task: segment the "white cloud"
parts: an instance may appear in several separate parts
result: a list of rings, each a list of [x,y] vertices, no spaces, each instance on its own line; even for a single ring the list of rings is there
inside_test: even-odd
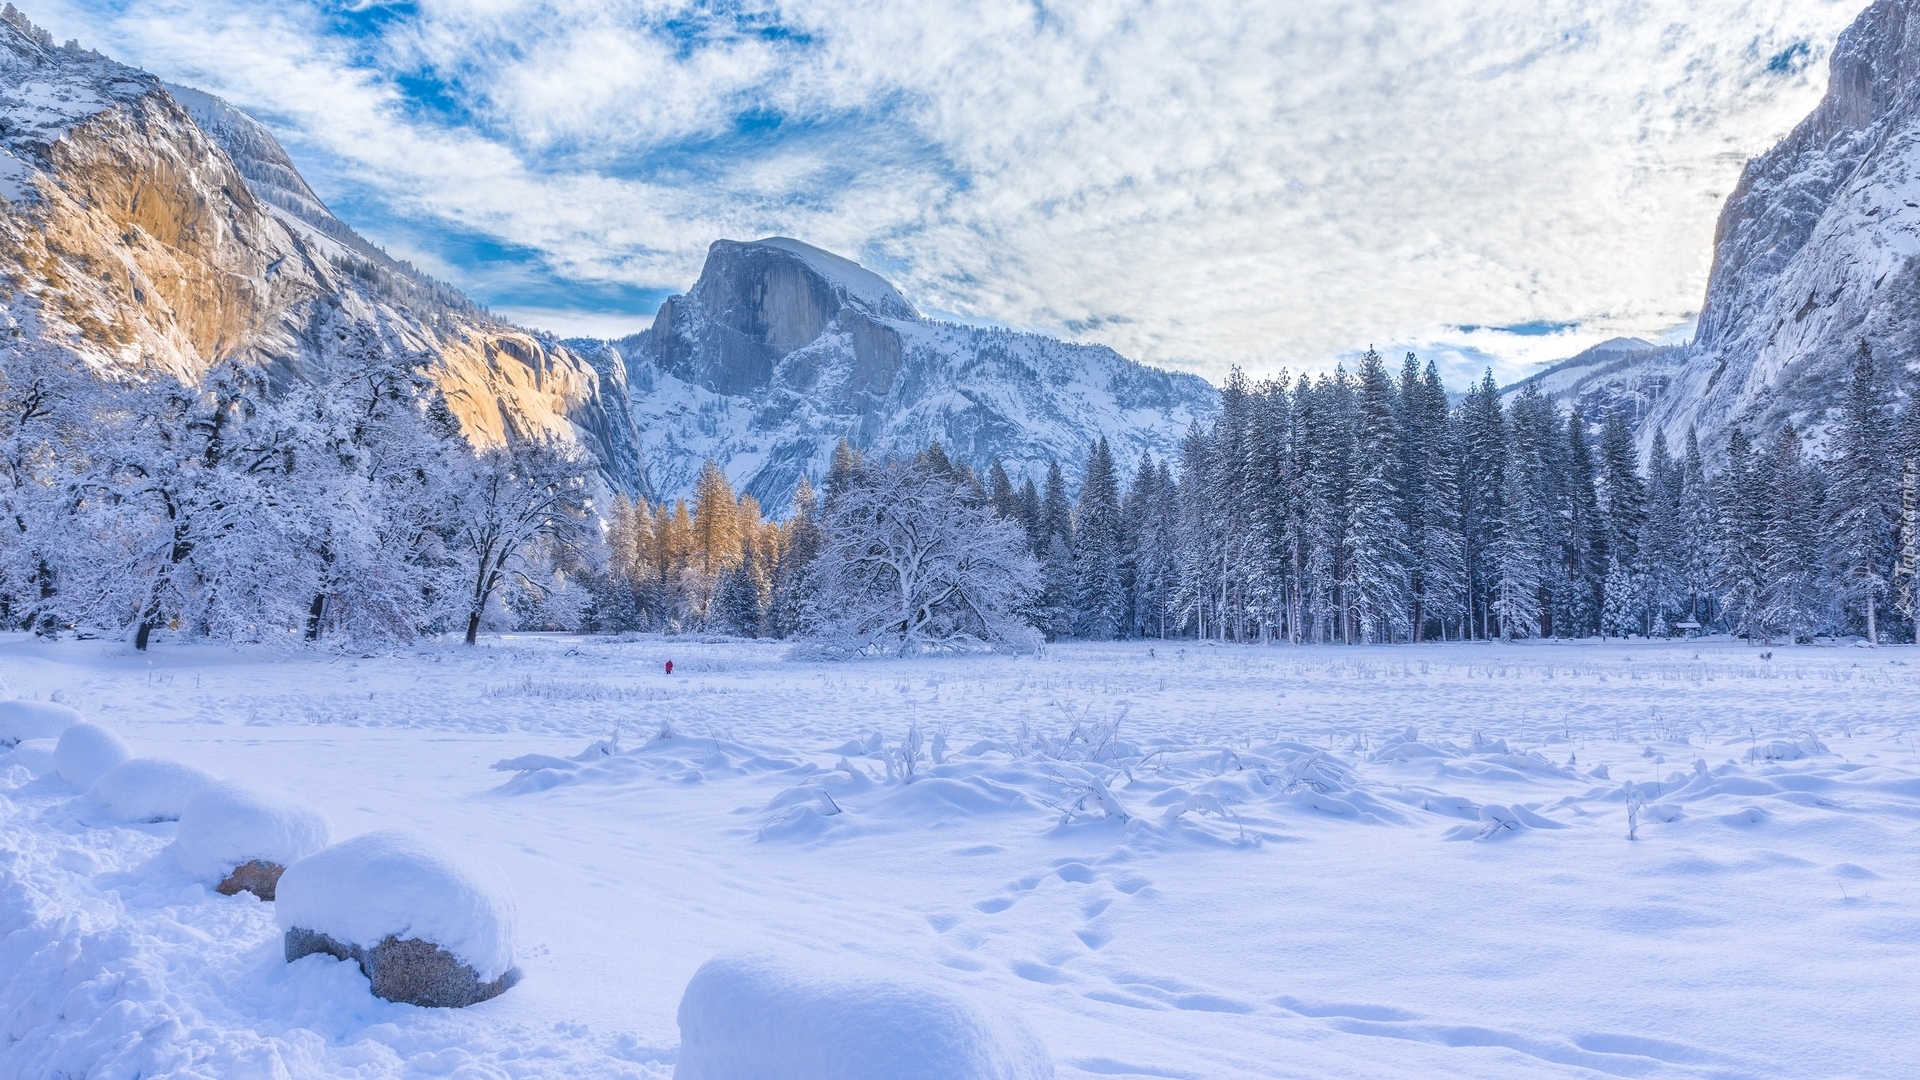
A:
[[[925,308],[1086,336],[1141,358],[1218,375],[1236,361],[1256,371],[1319,366],[1368,341],[1426,341],[1439,348],[1497,346],[1511,363],[1537,354],[1543,339],[1470,341],[1434,327],[1577,322],[1566,346],[1626,332],[1650,337],[1690,316],[1703,295],[1715,215],[1745,158],[1768,147],[1818,100],[1831,41],[1861,0],[1643,0],[1599,7],[1570,0],[1126,3],[1100,0],[1056,7],[1023,0],[805,0],[725,11],[649,1],[592,5],[437,0],[390,12],[377,39],[342,35],[338,17],[302,6],[183,0],[104,12],[71,0],[33,16],[133,63],[229,97],[278,125],[322,192],[380,204],[430,261],[434,229],[453,228],[535,253],[562,280],[684,289],[712,238],[791,234],[875,264]],[[1767,62],[1803,42],[1812,64],[1779,73]]]

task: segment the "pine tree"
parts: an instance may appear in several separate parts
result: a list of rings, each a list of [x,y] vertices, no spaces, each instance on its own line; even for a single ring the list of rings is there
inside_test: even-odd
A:
[[[727,628],[745,637],[761,637],[765,630],[768,586],[757,543],[749,541],[744,547],[741,559],[724,572],[717,599],[720,616]]]
[[[1044,547],[1042,504],[1040,495],[1032,477],[1023,480],[1017,496],[1017,520],[1026,532],[1032,553],[1038,558]]]
[[[1064,477],[1057,461],[1049,466],[1045,495],[1039,513],[1041,539],[1038,549],[1041,572],[1041,590],[1039,595],[1036,627],[1049,641],[1068,637],[1073,631],[1073,595],[1075,579],[1072,557],[1073,531],[1072,511],[1065,492]]]
[[[817,559],[825,538],[818,519],[819,510],[813,488],[803,476],[797,485],[793,500],[794,514],[786,526],[784,551],[774,571],[767,619],[772,636],[783,638],[811,635],[819,627]]]
[[[1435,621],[1444,640],[1449,620],[1458,620],[1466,610],[1466,547],[1460,524],[1458,432],[1449,416],[1446,395],[1434,363],[1427,362],[1418,394],[1418,404],[1408,410],[1417,420],[1418,449],[1413,456],[1414,466],[1421,478],[1419,517],[1420,543],[1417,608],[1422,622],[1429,617]],[[1416,636],[1425,632],[1416,626]]]
[[[1682,514],[1683,482],[1682,467],[1670,454],[1664,431],[1656,431],[1649,458],[1646,515],[1639,542],[1646,583],[1645,595],[1642,599],[1645,617],[1642,631],[1650,636],[1666,625],[1668,616],[1682,611],[1685,600],[1682,539]]]
[[[1601,618],[1601,628],[1603,636],[1627,637],[1640,628],[1637,608],[1634,602],[1634,584],[1628,569],[1617,556],[1609,556],[1607,570],[1603,586],[1603,604]]]
[[[836,497],[854,483],[866,466],[861,454],[852,447],[844,437],[836,443],[825,482],[825,501],[829,508]]]
[[[1504,473],[1507,456],[1507,431],[1498,389],[1489,369],[1478,386],[1469,391],[1461,407],[1462,478],[1460,492],[1462,531],[1465,539],[1470,631],[1489,638],[1493,625],[1491,604],[1496,582],[1502,578],[1501,559],[1494,549],[1502,530],[1502,497],[1506,487]]]
[[[1690,428],[1681,468],[1681,491],[1679,525],[1679,556],[1681,584],[1686,604],[1687,621],[1703,627],[1714,617],[1717,583],[1722,575],[1718,560],[1719,524],[1712,483],[1706,474],[1696,432]]]
[[[1605,555],[1610,558],[1617,558],[1623,567],[1631,567],[1639,557],[1638,540],[1645,518],[1646,491],[1644,482],[1638,473],[1632,434],[1624,414],[1618,409],[1611,411],[1602,433],[1600,452],[1600,491]]]
[[[1820,550],[1819,533],[1823,487],[1818,465],[1802,454],[1799,439],[1791,426],[1785,426],[1772,447],[1764,475],[1771,488],[1770,511],[1765,540],[1766,580],[1764,623],[1784,631],[1788,644],[1795,644],[1801,634],[1811,635],[1820,616]]]
[[[1567,422],[1566,485],[1566,525],[1563,535],[1563,558],[1569,592],[1564,609],[1567,634],[1582,636],[1600,631],[1606,579],[1609,573],[1604,530],[1599,509],[1595,460],[1585,421],[1578,409],[1573,410]]]
[[[1769,578],[1767,562],[1767,534],[1773,518],[1773,489],[1762,461],[1757,460],[1746,432],[1736,428],[1730,436],[1726,469],[1721,473],[1715,501],[1718,505],[1717,586],[1721,603],[1740,634],[1750,639],[1768,632],[1766,621]]]
[[[1396,408],[1392,386],[1379,355],[1370,348],[1361,361],[1353,436],[1351,494],[1348,501],[1347,540],[1350,552],[1341,584],[1356,630],[1364,640],[1383,642],[1406,630],[1409,603],[1407,527],[1396,478],[1402,458],[1394,423]]]
[[[1151,515],[1155,505],[1157,470],[1150,454],[1145,454],[1121,504],[1121,527],[1120,583],[1122,595],[1120,635],[1124,637],[1143,637],[1142,623],[1152,601],[1150,597],[1152,570],[1149,546],[1152,529]]]
[[[1889,593],[1891,583],[1896,491],[1890,451],[1891,429],[1886,417],[1879,380],[1871,354],[1863,341],[1849,377],[1838,425],[1832,436],[1832,463],[1827,525],[1830,537],[1834,579],[1844,602],[1862,615],[1869,643],[1878,643],[1878,608]]]
[[[1003,518],[1017,520],[1019,516],[1018,497],[1009,477],[1000,460],[996,458],[989,468],[987,486],[989,497],[997,515]]]
[[[1121,635],[1124,598],[1121,588],[1120,571],[1122,541],[1119,492],[1114,463],[1107,440],[1103,437],[1091,447],[1075,516],[1073,559],[1075,582],[1073,602],[1073,622],[1075,635],[1090,640],[1110,640]]]
[[[1538,503],[1536,477],[1531,475],[1541,463],[1511,456],[1502,470],[1503,485],[1498,526],[1491,553],[1495,575],[1490,610],[1495,623],[1494,631],[1508,640],[1539,635],[1539,593],[1543,568],[1541,557],[1544,533],[1544,510]]]
[[[1557,632],[1556,616],[1565,614],[1573,587],[1561,556],[1566,546],[1565,525],[1569,496],[1565,488],[1564,451],[1567,439],[1558,411],[1551,400],[1540,393],[1535,383],[1528,382],[1507,406],[1510,465],[1521,468],[1537,524],[1535,539],[1539,549],[1530,561],[1537,569],[1536,609],[1529,623],[1530,633],[1548,637]]]

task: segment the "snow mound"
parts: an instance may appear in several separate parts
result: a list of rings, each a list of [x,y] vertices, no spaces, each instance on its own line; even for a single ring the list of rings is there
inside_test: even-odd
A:
[[[96,801],[115,819],[130,822],[152,822],[178,820],[192,796],[215,781],[213,777],[194,767],[170,760],[154,758],[134,758],[118,764],[101,775],[87,790],[87,796]]]
[[[10,747],[20,742],[34,739],[57,738],[68,728],[83,721],[82,716],[75,710],[59,703],[21,700],[0,700],[0,748]]]
[[[0,752],[0,766],[22,768],[35,777],[47,775],[55,770],[55,751],[58,741],[51,738],[23,740],[13,746],[11,750]]]
[[[277,882],[276,923],[283,932],[305,929],[348,945],[370,950],[389,938],[418,939],[437,945],[474,969],[481,983],[506,975],[513,963],[514,910],[503,890],[425,839],[403,831],[389,830],[360,835],[291,864]]]
[[[1055,1074],[1042,1043],[1018,1020],[994,1016],[939,984],[837,970],[761,954],[740,954],[711,959],[695,973],[677,1011],[682,1043],[674,1080],[1040,1080]]]
[[[210,884],[220,882],[241,865],[258,860],[286,867],[324,848],[331,838],[327,820],[314,810],[232,783],[215,783],[204,786],[188,798],[181,813],[174,849],[175,859],[186,872]]]
[[[55,753],[55,768],[62,781],[81,791],[87,790],[108,771],[133,757],[132,751],[116,733],[101,725],[89,722],[79,722],[68,727],[60,734]]]

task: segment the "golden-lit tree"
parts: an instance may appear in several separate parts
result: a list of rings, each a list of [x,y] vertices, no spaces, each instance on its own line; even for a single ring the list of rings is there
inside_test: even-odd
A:
[[[736,496],[722,471],[709,461],[696,482],[691,506],[683,498],[670,505],[616,501],[609,516],[607,539],[613,567],[629,586],[648,623],[667,629],[689,629],[723,625],[714,609],[716,594],[731,573],[747,562],[754,582],[763,590],[769,587],[787,538],[780,523],[764,521],[758,500],[749,495]]]

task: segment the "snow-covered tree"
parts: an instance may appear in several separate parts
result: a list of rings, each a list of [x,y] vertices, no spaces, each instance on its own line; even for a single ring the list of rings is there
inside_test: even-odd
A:
[[[1105,437],[1091,447],[1075,515],[1073,562],[1075,581],[1073,600],[1073,625],[1077,637],[1107,641],[1120,635],[1123,626],[1124,602],[1121,579],[1122,539],[1121,507],[1115,465]]]
[[[1894,524],[1897,512],[1897,486],[1891,457],[1893,426],[1887,417],[1878,373],[1864,340],[1850,373],[1838,425],[1832,436],[1831,484],[1826,507],[1832,577],[1846,606],[1861,615],[1868,641],[1877,643],[1879,608],[1890,592],[1893,563]]]
[[[1407,631],[1409,598],[1407,530],[1397,478],[1397,465],[1401,458],[1394,422],[1393,388],[1379,355],[1370,348],[1363,357],[1358,375],[1351,480],[1346,536],[1349,552],[1341,584],[1356,630],[1364,641],[1387,641]]]
[[[534,582],[552,569],[538,561],[540,554],[573,550],[583,542],[587,510],[586,463],[574,449],[549,441],[525,440],[486,450],[456,465],[450,513],[465,578],[465,642],[473,645],[492,601],[513,582]]]
[[[950,472],[921,462],[889,462],[868,466],[837,492],[828,507],[821,563],[822,647],[845,655],[881,651],[899,654],[992,646],[1025,646],[1038,639],[1021,614],[1040,581],[1039,570],[1017,525],[996,515],[989,504]]]

